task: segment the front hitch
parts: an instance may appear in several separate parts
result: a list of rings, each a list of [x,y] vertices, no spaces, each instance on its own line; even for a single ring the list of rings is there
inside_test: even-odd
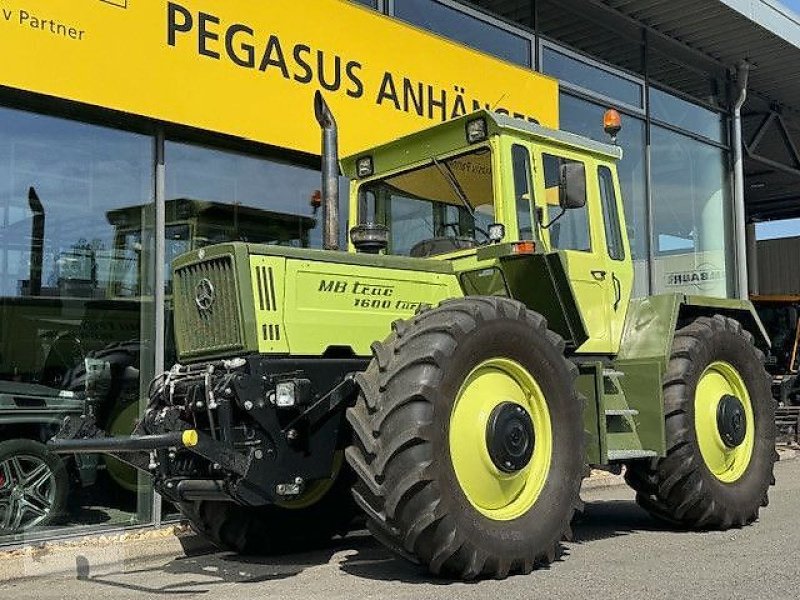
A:
[[[247,472],[249,458],[205,434],[192,429],[155,434],[138,434],[141,428],[140,423],[132,436],[108,437],[96,425],[93,418],[89,416],[83,416],[77,421],[69,417],[65,418],[62,428],[56,436],[47,442],[48,449],[55,454],[108,454],[143,471],[153,471],[154,462],[151,458],[152,453],[162,450],[173,450],[185,449],[210,461],[226,471],[242,476]]]

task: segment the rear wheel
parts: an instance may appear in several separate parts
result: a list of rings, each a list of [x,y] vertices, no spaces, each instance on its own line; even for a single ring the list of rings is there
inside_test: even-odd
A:
[[[564,342],[547,328],[544,318],[510,299],[474,297],[446,302],[407,321],[394,323],[394,332],[384,343],[373,345],[375,359],[358,379],[363,392],[348,414],[356,442],[345,454],[359,479],[353,491],[357,502],[367,514],[370,531],[390,549],[438,574],[466,579],[488,576],[501,578],[513,572],[529,572],[537,565],[550,563],[560,554],[560,541],[569,534],[570,521],[578,504],[584,461],[584,437],[581,402],[573,385],[577,369],[563,357]]]
[[[179,504],[180,509],[195,531],[206,538],[219,548],[247,555],[262,555],[306,551],[324,546],[334,535],[344,535],[349,531],[358,512],[351,497],[352,473],[345,467],[340,468],[343,462],[340,454],[336,462],[336,478],[312,483],[303,495],[294,500],[275,505],[256,507],[246,507],[230,502],[207,501],[185,502]]]
[[[763,368],[763,356],[754,345],[752,336],[735,320],[718,315],[712,318],[702,316],[675,333],[671,357],[663,384],[666,421],[667,457],[647,463],[630,464],[627,473],[627,481],[637,492],[637,502],[657,517],[682,526],[701,529],[724,529],[746,525],[757,519],[760,507],[768,505],[768,487],[774,482],[773,466],[777,456],[775,449],[775,402],[771,395],[770,378]]]

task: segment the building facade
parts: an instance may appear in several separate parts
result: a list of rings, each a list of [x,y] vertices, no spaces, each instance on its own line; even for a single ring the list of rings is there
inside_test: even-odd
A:
[[[732,134],[734,83],[729,69],[698,66],[692,49],[620,14],[593,14],[613,2],[577,2],[473,0],[274,1],[258,7],[241,0],[220,4],[203,0],[55,0],[46,7],[21,0],[5,11],[0,27],[0,52],[13,58],[0,80],[0,545],[105,529],[154,524],[174,517],[174,509],[155,498],[146,481],[110,460],[90,457],[59,462],[39,450],[65,415],[81,414],[87,392],[97,417],[111,433],[130,432],[149,381],[172,361],[170,260],[191,248],[233,239],[320,247],[322,226],[311,200],[319,186],[319,133],[310,108],[314,90],[324,90],[339,120],[346,154],[483,106],[601,140],[603,111],[611,106],[623,114],[621,179],[636,271],[635,295],[669,292],[731,296],[741,292],[737,271]],[[12,486],[42,472],[42,464],[50,475],[30,485],[27,509],[11,498]]]

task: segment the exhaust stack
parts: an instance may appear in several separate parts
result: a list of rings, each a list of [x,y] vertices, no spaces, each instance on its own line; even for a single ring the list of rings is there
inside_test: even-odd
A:
[[[43,206],[34,187],[29,187],[28,198],[29,207],[33,215],[31,235],[30,260],[29,287],[29,296],[37,296],[41,295],[42,275],[43,258],[45,227],[45,214]]]
[[[314,109],[316,118],[322,131],[322,185],[323,239],[323,247],[327,250],[339,250],[339,175],[338,152],[338,131],[335,119],[329,107],[322,96],[321,91],[316,91],[314,101]]]

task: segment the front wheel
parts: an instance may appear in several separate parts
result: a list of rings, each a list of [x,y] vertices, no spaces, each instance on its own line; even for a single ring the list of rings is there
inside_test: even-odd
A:
[[[357,512],[351,496],[352,474],[343,464],[343,459],[341,451],[334,460],[334,473],[331,479],[314,481],[303,494],[296,499],[278,504],[255,507],[241,506],[232,502],[216,501],[179,502],[179,508],[194,530],[221,549],[247,555],[267,555],[306,551],[319,548],[328,543],[333,536],[346,534],[353,525]]]
[[[564,341],[548,329],[544,318],[511,299],[474,297],[446,302],[407,321],[396,322],[387,341],[373,345],[374,359],[358,380],[363,393],[347,414],[356,442],[345,453],[358,478],[353,495],[366,514],[371,532],[392,551],[427,567],[433,573],[462,579],[530,572],[537,565],[550,563],[557,557],[578,502],[584,463],[584,434],[581,402],[573,384],[578,369],[564,357]]]
[[[627,481],[637,492],[637,501],[654,516],[681,526],[698,529],[726,529],[745,525],[757,520],[760,508],[768,504],[768,488],[774,483],[773,466],[777,456],[775,449],[775,402],[771,396],[770,379],[763,366],[763,354],[754,346],[752,337],[736,320],[719,315],[712,317],[700,317],[675,333],[671,355],[663,385],[667,446],[667,457],[652,462],[631,464],[627,471]]]

